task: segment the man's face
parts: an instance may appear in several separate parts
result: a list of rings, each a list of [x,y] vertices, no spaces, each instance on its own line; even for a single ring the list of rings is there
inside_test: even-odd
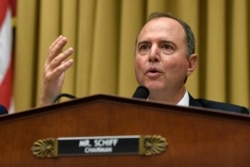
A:
[[[135,53],[135,70],[136,78],[139,84],[139,85],[143,85],[150,89],[150,93],[159,92],[179,93],[177,92],[184,89],[184,81],[186,76],[190,75],[189,66],[189,62],[186,54],[187,49],[185,39],[185,32],[182,26],[178,22],[174,20],[169,18],[161,17],[162,18],[157,18],[150,21],[144,26],[138,36]]]

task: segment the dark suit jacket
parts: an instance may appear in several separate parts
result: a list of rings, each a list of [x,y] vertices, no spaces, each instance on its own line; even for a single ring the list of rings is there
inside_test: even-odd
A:
[[[240,113],[249,114],[249,110],[247,108],[240,106],[232,104],[219,102],[203,99],[194,99],[189,93],[189,105],[192,106],[208,108],[213,109],[222,110],[232,112]]]
[[[7,114],[8,113],[6,108],[4,106],[0,105],[0,115],[3,114]]]

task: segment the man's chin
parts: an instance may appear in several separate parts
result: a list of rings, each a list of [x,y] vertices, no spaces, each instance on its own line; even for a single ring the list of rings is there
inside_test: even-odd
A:
[[[163,91],[164,89],[164,87],[159,85],[151,84],[149,85],[144,85],[151,91],[149,92],[154,91]]]

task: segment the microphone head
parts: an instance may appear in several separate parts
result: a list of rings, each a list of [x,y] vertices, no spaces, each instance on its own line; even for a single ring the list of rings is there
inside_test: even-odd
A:
[[[132,97],[135,98],[147,99],[149,95],[150,91],[149,93],[148,87],[147,89],[145,86],[141,86],[137,87],[137,88]]]

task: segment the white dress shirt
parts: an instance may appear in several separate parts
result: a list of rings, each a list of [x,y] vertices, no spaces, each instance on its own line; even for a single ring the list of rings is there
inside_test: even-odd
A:
[[[183,97],[177,104],[177,105],[182,106],[189,106],[189,98],[188,91],[186,91]]]

